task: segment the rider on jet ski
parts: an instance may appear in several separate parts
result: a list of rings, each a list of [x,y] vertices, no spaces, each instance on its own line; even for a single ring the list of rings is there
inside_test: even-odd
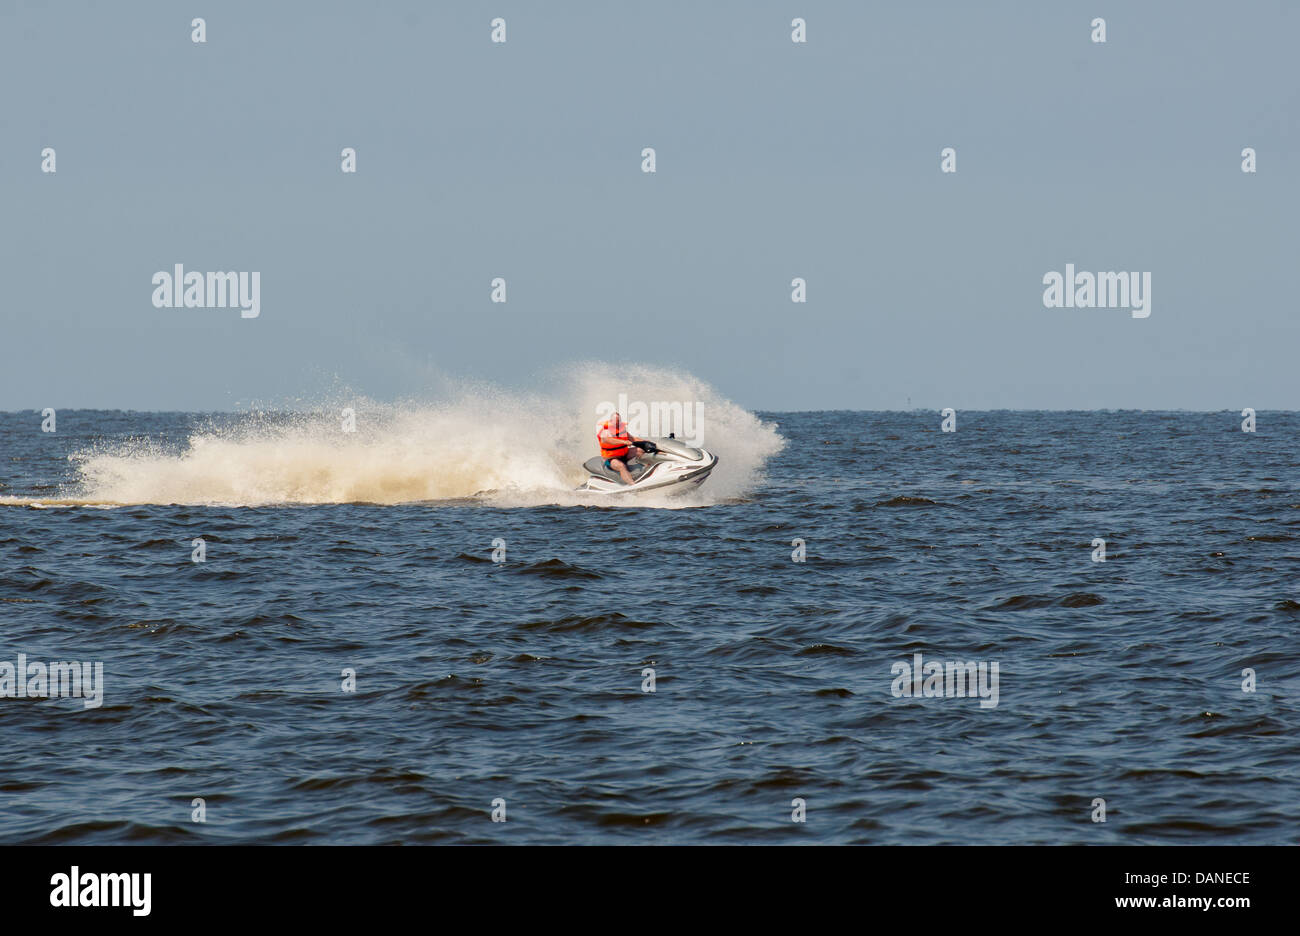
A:
[[[616,412],[598,426],[597,436],[605,468],[617,471],[626,485],[633,485],[633,478],[627,467],[627,463],[635,460],[644,454],[644,450],[631,443],[640,443],[645,441],[629,434],[626,424]]]

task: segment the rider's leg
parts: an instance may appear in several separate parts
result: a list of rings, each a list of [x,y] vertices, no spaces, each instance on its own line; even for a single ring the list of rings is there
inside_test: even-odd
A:
[[[633,484],[633,479],[623,460],[618,458],[613,458],[609,460],[610,467],[614,468],[620,475],[624,484],[630,485]]]

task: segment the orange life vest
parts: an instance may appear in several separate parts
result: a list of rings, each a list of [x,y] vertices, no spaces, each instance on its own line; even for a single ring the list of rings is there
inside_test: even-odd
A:
[[[616,416],[608,419],[599,425],[597,437],[601,452],[601,456],[606,459],[622,458],[628,454],[630,440],[626,426],[622,419]]]

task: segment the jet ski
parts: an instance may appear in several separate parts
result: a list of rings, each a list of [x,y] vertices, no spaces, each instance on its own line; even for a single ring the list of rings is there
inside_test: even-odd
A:
[[[577,490],[606,494],[617,494],[653,491],[676,494],[694,488],[706,479],[718,462],[718,457],[703,449],[688,446],[671,434],[668,438],[649,439],[636,443],[646,454],[627,465],[634,482],[630,485],[624,483],[618,472],[604,467],[604,459],[598,455],[583,464],[588,476],[586,483]]]

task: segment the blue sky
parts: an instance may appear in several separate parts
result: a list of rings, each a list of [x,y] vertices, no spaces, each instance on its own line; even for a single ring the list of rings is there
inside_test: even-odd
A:
[[[6,282],[0,317],[0,410],[57,406],[203,410],[306,396],[333,379],[378,399],[423,395],[448,376],[525,389],[566,362],[631,360],[688,371],[743,405],[761,409],[1030,408],[1298,408],[1295,354],[1300,338],[1292,277],[1300,200],[1294,3],[797,3],[262,3],[0,4],[0,256]],[[1071,264],[1084,271],[1132,270],[1152,273],[1152,316],[1137,321],[1124,309],[1044,309],[1042,276]],[[151,276],[180,262],[190,271],[260,271],[262,315],[247,321],[234,309],[154,309]],[[359,172],[339,172],[342,147],[356,147]],[[956,147],[957,173],[939,172],[941,148]],[[488,41],[492,17],[507,19],[507,43]],[[792,17],[807,19],[809,42],[790,42]],[[808,280],[808,303],[790,302],[792,278]],[[40,173],[40,151],[55,147],[58,173]],[[207,43],[190,42],[192,16],[206,18]],[[490,302],[490,281],[505,277],[509,302]],[[1240,151],[1257,150],[1258,173],[1242,174]],[[641,173],[641,149],[656,148],[657,173]],[[1092,43],[1090,21],[1106,17],[1107,43]]]

